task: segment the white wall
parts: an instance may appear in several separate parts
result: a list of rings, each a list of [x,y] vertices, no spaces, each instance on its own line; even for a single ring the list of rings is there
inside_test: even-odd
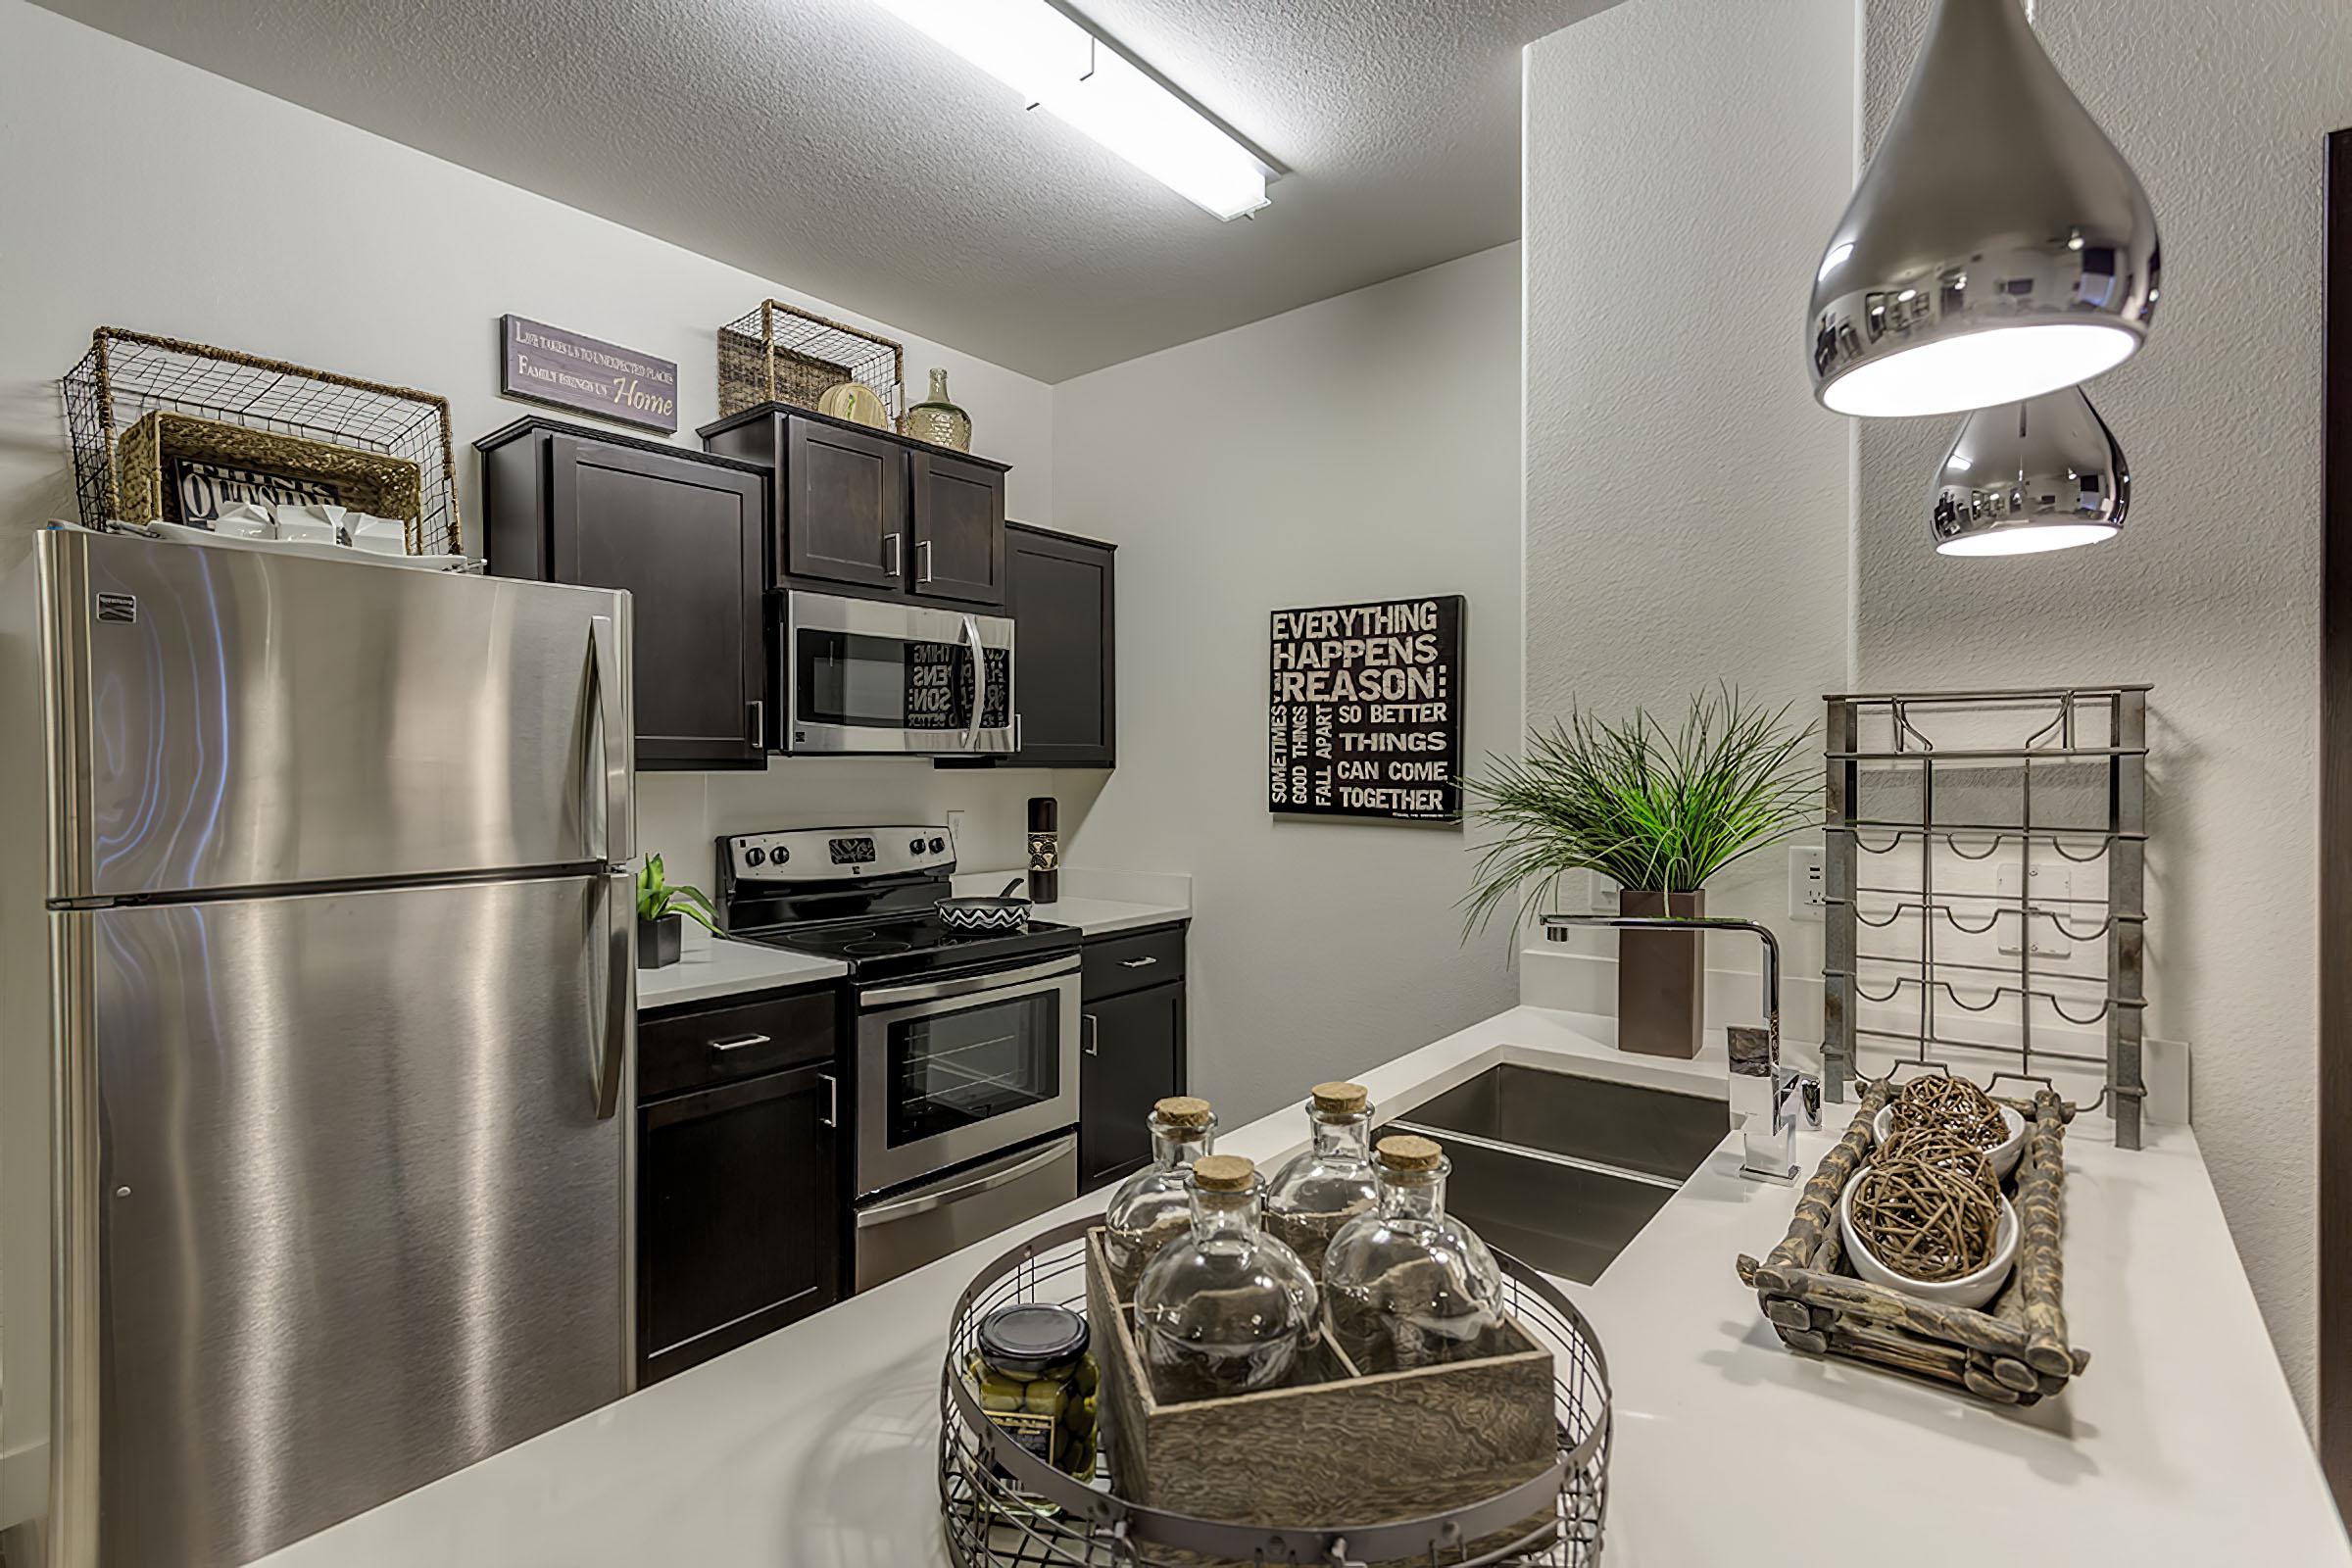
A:
[[[0,6],[0,565],[17,559],[31,526],[75,513],[57,384],[101,322],[180,336],[443,393],[451,402],[466,528],[477,554],[481,514],[472,440],[521,415],[544,411],[497,396],[497,318],[509,311],[564,325],[679,363],[681,446],[698,447],[692,427],[716,417],[714,328],[772,295],[904,338],[910,382],[934,365],[948,367],[955,395],[973,414],[978,449],[1011,463],[1007,508],[1016,518],[1051,522],[1052,393],[1047,385],[611,222],[412,150],[15,0]],[[643,845],[666,852],[672,873],[709,883],[711,833],[969,810],[967,858],[993,866],[1024,857],[1023,799],[1056,790],[1054,774],[942,772],[906,764],[793,760],[711,784],[708,810],[697,779],[648,776],[639,812]],[[1081,808],[1094,780],[1070,774],[1057,790]]]
[[[1820,695],[1842,686],[1847,672],[1851,430],[1811,399],[1798,332],[1819,249],[1850,192],[1854,163],[1855,0],[1629,0],[1531,44],[1525,56],[1526,479],[1527,706],[1530,725],[1547,724],[1577,704],[1615,718],[1642,706],[1676,729],[1692,691],[1726,680],[1802,724],[1818,722]],[[1794,974],[1819,976],[1821,926],[1787,921],[1786,850],[1769,849],[1710,887],[1710,911],[1762,917],[1781,930]],[[1557,954],[1530,961],[1530,1000],[1610,1002],[1609,964],[1563,960],[1589,972],[1560,979]],[[1750,939],[1711,937],[1711,965],[1752,971],[1760,960]],[[1819,1036],[1818,980],[1786,1003],[1791,1034]],[[1740,1010],[1713,1023],[1752,1021],[1759,1011],[1750,985],[1710,988]],[[1577,953],[1613,954],[1613,938],[1590,933]]]
[[[2054,557],[1946,561],[1928,548],[1922,510],[1930,476],[1955,427],[1951,420],[1872,421],[1862,426],[1858,632],[1861,680],[1870,687],[2151,681],[2149,1033],[2188,1041],[2194,1060],[2194,1123],[2271,1330],[2305,1411],[2315,1409],[2316,746],[2321,538],[2322,134],[2352,121],[2352,31],[2342,0],[2268,0],[2260,6],[2163,6],[2160,28],[2141,0],[2041,0],[2036,25],[2061,71],[2143,178],[2158,214],[2167,262],[2161,311],[2146,350],[2089,388],[2133,468],[2133,514],[2117,542]],[[1929,0],[1870,0],[1864,64],[1869,131],[1875,137],[1892,112],[1932,9]]]
[[[1119,542],[1120,764],[1069,845],[1078,862],[1193,873],[1196,907],[1190,973],[1194,1081],[1233,1123],[1299,1098],[1315,1079],[1356,1070],[1510,1005],[1514,991],[1501,931],[1461,947],[1456,901],[1468,883],[1463,832],[1453,828],[1271,816],[1266,804],[1268,612],[1280,609],[1426,594],[1467,595],[1466,758],[1517,745],[1520,681],[1516,247],[1505,246],[1056,386],[1054,513],[1062,525]]]

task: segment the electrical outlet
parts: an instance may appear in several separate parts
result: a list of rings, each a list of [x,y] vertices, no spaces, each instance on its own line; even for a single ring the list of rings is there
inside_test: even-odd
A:
[[[964,810],[959,808],[951,808],[945,812],[945,820],[950,840],[951,853],[956,855],[960,860],[962,842]]]
[[[1588,908],[1590,912],[1612,914],[1620,912],[1621,884],[1600,872],[1588,870],[1587,874],[1588,888]]]
[[[2058,922],[2071,919],[2072,873],[2069,867],[2038,864],[2024,866],[2006,862],[1997,868],[1996,887],[2001,906],[1998,914],[1998,953],[2013,956],[2022,955],[2026,939],[2021,934],[2021,923],[2031,934],[2032,957],[2068,958],[2072,954],[2072,942]],[[2033,912],[2021,912],[2018,906],[2022,899]]]
[[[1819,921],[1825,918],[1826,896],[1825,850],[1823,846],[1798,844],[1790,846],[1788,861],[1788,915],[1794,919]]]

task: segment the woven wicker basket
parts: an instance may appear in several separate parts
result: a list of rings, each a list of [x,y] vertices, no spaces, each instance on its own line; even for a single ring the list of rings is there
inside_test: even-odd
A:
[[[384,454],[158,410],[145,416],[121,435],[117,451],[117,479],[123,522],[177,520],[172,502],[169,467],[172,459],[196,459],[326,483],[336,488],[341,504],[355,511],[404,521],[413,537],[420,514],[421,475],[417,463]]]
[[[718,329],[718,398],[721,418],[774,401],[813,410],[824,392],[847,381],[864,384],[880,395],[894,426],[903,409],[904,349],[898,342],[770,299],[746,316]]]

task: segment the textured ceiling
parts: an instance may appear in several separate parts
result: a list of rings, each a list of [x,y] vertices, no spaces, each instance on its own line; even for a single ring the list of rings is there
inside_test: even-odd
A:
[[[1601,0],[1095,0],[1081,8],[1095,24],[1289,169],[1256,218],[1222,224],[1044,113],[1026,113],[1003,87],[864,0],[45,0],[56,11],[280,97],[1050,381],[1063,378],[1509,240],[1518,233],[1518,46],[1612,3]]]

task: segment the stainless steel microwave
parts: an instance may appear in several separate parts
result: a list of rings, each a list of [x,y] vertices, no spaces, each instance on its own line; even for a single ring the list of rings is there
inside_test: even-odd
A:
[[[1009,618],[936,608],[796,591],[784,595],[777,687],[786,697],[780,739],[790,753],[954,755],[1008,754],[1018,749],[1013,623]]]

